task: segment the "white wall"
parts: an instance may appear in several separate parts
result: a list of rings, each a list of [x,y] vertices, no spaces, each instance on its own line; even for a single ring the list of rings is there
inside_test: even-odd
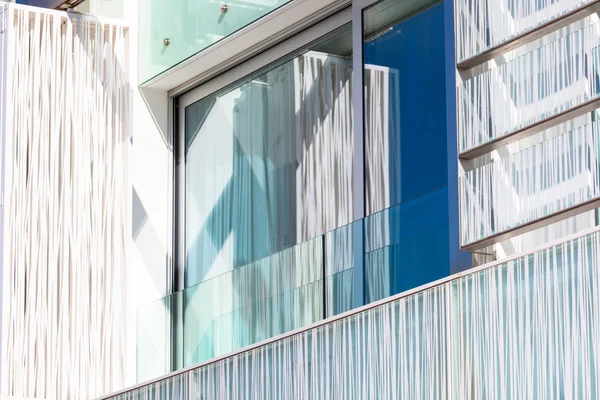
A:
[[[130,386],[138,382],[136,377],[137,365],[136,361],[138,308],[166,295],[167,279],[167,266],[170,261],[171,225],[170,211],[172,164],[172,154],[166,130],[167,104],[167,93],[157,95],[159,102],[162,98],[163,119],[158,124],[154,119],[137,85],[138,80],[138,0],[120,0],[124,3],[123,16],[124,22],[129,26],[130,44],[130,78],[132,94],[131,116],[130,161],[129,172],[132,200],[132,236],[129,246],[128,272],[127,349],[125,386]],[[153,373],[156,377],[165,373],[164,366],[166,353],[161,352],[166,348],[164,332],[156,327],[156,351],[143,365],[147,373]],[[158,317],[165,317],[167,313],[159,314]]]
[[[129,180],[131,187],[131,200],[132,232],[129,244],[127,283],[127,331],[125,387],[137,384],[137,372],[140,367],[146,377],[159,376],[168,372],[165,368],[167,353],[167,332],[160,327],[167,321],[168,314],[157,301],[166,296],[168,266],[171,258],[172,224],[171,218],[172,152],[167,130],[168,105],[166,92],[154,93],[151,99],[152,107],[148,105],[138,86],[138,20],[139,0],[87,0],[77,10],[103,17],[122,19],[124,24],[129,27],[129,77],[131,89],[130,119],[129,164]],[[140,327],[153,339],[141,343],[143,362],[138,366],[137,358],[138,339],[138,315],[143,323]],[[151,108],[161,116],[152,116]],[[148,346],[154,347],[153,352]]]

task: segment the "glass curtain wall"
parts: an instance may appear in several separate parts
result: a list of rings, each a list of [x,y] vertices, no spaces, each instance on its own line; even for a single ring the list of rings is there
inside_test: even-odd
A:
[[[359,134],[354,130],[352,43],[350,24],[288,58],[185,108],[185,240],[186,248],[183,317],[184,366],[196,363],[356,307],[356,285],[362,285],[358,306],[449,275],[445,97],[444,20],[442,4],[394,1],[380,2],[364,12],[364,130]],[[353,221],[354,196],[363,196],[366,219]],[[355,188],[353,172],[358,162],[366,172],[363,188]],[[364,143],[364,160],[354,158],[355,139]]]

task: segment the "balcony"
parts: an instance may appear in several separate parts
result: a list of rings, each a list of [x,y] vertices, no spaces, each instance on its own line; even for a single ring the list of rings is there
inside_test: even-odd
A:
[[[553,218],[562,218],[575,208],[580,212],[597,207],[600,194],[600,170],[599,163],[600,151],[598,147],[600,131],[598,121],[592,119],[592,114],[586,114],[544,133],[548,139],[540,141],[531,146],[524,142],[512,144],[507,150],[514,153],[496,159],[467,172],[459,180],[461,197],[461,241],[463,248],[481,248],[491,241],[510,233],[517,233],[530,230],[540,223],[544,223]],[[572,128],[565,132],[568,127]]]
[[[276,252],[244,265],[208,274],[206,279],[181,291],[140,308],[138,315],[138,382],[169,373],[173,369],[190,366],[237,350],[311,324],[360,306],[449,275],[448,233],[446,200],[448,195],[446,186],[438,189],[301,243]]]
[[[445,398],[464,399],[500,398],[600,398],[600,272],[599,268],[600,226],[529,253],[479,267],[330,318],[204,362],[105,398],[117,400],[187,398],[217,399],[264,398],[375,398]]]
[[[139,61],[140,69],[139,74],[141,83],[149,80],[265,15],[291,0],[248,0],[244,1],[234,0],[225,3],[212,0],[199,0],[195,1],[177,0],[146,0],[140,2],[139,25],[140,48]]]

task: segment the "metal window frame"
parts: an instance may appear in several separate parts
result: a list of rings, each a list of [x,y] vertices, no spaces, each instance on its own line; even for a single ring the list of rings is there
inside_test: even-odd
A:
[[[308,45],[333,32],[345,25],[351,23],[352,17],[351,7],[347,7],[246,61],[208,80],[196,87],[169,93],[169,124],[173,144],[172,201],[170,213],[172,220],[172,243],[173,259],[167,274],[167,292],[172,296],[185,290],[186,254],[186,205],[185,110],[189,105],[242,81],[250,75],[291,57]],[[170,336],[168,352],[170,370],[175,371],[183,367],[183,296],[175,296],[170,306],[171,312]],[[323,319],[328,316],[324,312]]]
[[[351,5],[322,20],[234,67],[194,87],[179,88],[169,94],[169,122],[173,140],[173,204],[171,212],[173,220],[173,262],[168,273],[168,293],[174,294],[185,289],[186,231],[186,208],[185,127],[185,111],[187,107],[200,100],[242,81],[249,76],[276,63],[290,58],[299,53],[307,46],[347,24],[352,24],[352,62],[354,67],[352,71],[353,86],[356,88],[364,86],[364,31],[363,16],[365,10],[385,0],[354,0]],[[351,95],[354,109],[353,122],[354,147],[353,168],[353,202],[352,217],[354,270],[353,279],[353,308],[362,307],[365,301],[364,278],[364,223],[354,223],[365,219],[366,214],[365,203],[365,167],[364,90],[354,90]],[[176,343],[183,343],[182,336],[177,327],[183,323],[182,304],[173,304],[174,311],[171,335],[171,367],[174,370],[184,366],[178,356],[180,352]],[[424,1],[426,9],[431,6],[431,1]]]
[[[172,292],[183,290],[185,286],[184,280],[185,268],[185,207],[186,203],[185,184],[186,178],[184,149],[185,145],[185,111],[187,107],[196,102],[241,81],[253,73],[289,57],[311,43],[351,22],[352,13],[350,6],[313,26],[243,63],[235,67],[182,95],[170,98],[173,105],[172,123],[174,135],[174,210],[173,215],[174,221],[174,259],[172,284],[170,288]]]
[[[352,4],[320,22],[202,84],[182,94],[175,94],[170,97],[173,109],[172,122],[174,137],[174,175],[173,186],[174,194],[173,227],[174,235],[173,239],[174,259],[169,288],[172,293],[183,290],[185,286],[185,271],[186,199],[185,186],[186,178],[184,149],[185,145],[185,110],[190,105],[241,81],[253,73],[291,56],[303,48],[347,24],[352,24],[352,64],[361,68],[353,68],[352,77],[355,87],[363,87],[363,13],[365,9],[383,0],[355,0]],[[364,136],[364,93],[360,90],[354,90],[352,100],[355,112],[353,118],[354,141],[353,176],[353,201],[352,222],[361,221],[365,216],[365,194],[364,179],[365,173]],[[354,306],[361,306],[364,301],[364,289],[362,283],[364,272],[364,261],[356,263],[354,282]],[[364,228],[361,224],[354,224],[353,229],[355,261],[364,258],[363,244]]]

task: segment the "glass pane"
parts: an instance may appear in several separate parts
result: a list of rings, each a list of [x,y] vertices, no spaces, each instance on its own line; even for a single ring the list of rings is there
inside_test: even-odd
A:
[[[175,341],[172,335],[178,329],[172,329],[174,323],[179,323],[176,316],[180,315],[182,294],[179,292],[140,307],[137,313],[137,381],[141,382],[159,377],[171,371],[171,361],[178,351],[182,350],[178,348],[172,348],[171,343]]]
[[[184,366],[188,366],[238,349],[317,321],[323,318],[323,236],[285,250],[189,288],[184,291]]]
[[[368,303],[382,299],[439,279],[449,274],[449,237],[447,200],[449,194],[445,186],[417,198],[365,218],[365,302]]]
[[[211,0],[142,0],[139,6],[139,35],[140,39],[139,70],[140,82],[145,82],[216,42],[249,24],[291,0],[263,0],[229,1],[225,3]]]
[[[304,242],[350,222],[352,206],[352,175],[353,133],[352,124],[351,33],[349,26],[336,33],[334,39],[319,43],[306,52],[276,67],[245,80],[231,88],[201,100],[186,108],[186,288],[271,255],[296,244]]]
[[[536,29],[541,25],[591,3],[591,0],[529,1],[499,0],[495,1],[475,0],[460,0],[456,3],[456,39],[457,57],[459,61],[468,59],[518,36]],[[493,16],[492,18],[483,16]]]
[[[482,73],[462,82],[457,91],[461,111],[458,116],[460,152],[464,152],[515,133],[528,127],[599,98],[600,94],[600,37],[597,32],[600,28],[597,17],[593,15],[570,26],[569,30],[559,31],[545,37],[540,46],[524,54],[521,50],[504,56],[504,62]]]
[[[363,221],[361,220],[353,223],[330,232],[325,236],[326,260],[325,268],[326,280],[326,292],[325,296],[327,316],[331,316],[345,312],[365,302],[362,298],[356,305],[355,296],[355,274],[360,273],[360,265],[355,265],[356,262],[361,262],[361,260],[355,260],[356,250],[361,251],[362,244],[357,244],[354,235],[362,235],[363,227]],[[363,240],[359,236],[358,239]]]
[[[416,197],[447,183],[447,153],[445,58],[443,3],[433,5],[425,1],[409,1],[385,0],[364,11],[364,64],[365,105],[366,207],[367,215]]]

